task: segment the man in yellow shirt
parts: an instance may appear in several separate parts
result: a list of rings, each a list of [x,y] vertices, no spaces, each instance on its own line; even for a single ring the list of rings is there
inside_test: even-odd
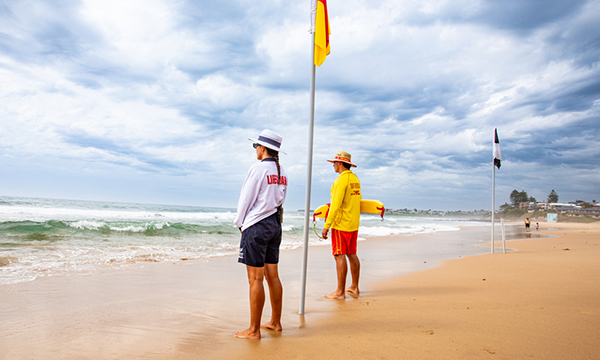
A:
[[[321,236],[326,239],[331,228],[332,246],[332,251],[336,261],[336,265],[338,284],[336,291],[323,297],[331,299],[345,299],[346,292],[357,297],[359,293],[360,260],[356,254],[358,232],[360,220],[360,211],[361,191],[359,179],[349,168],[357,166],[351,163],[351,154],[339,150],[334,159],[326,161],[332,162],[336,173],[340,174],[331,187],[331,200],[329,212]],[[348,267],[346,257],[350,264],[352,283],[350,287],[345,289]]]

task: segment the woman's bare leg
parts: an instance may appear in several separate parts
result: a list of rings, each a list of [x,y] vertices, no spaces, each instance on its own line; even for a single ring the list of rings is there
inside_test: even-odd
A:
[[[281,318],[282,312],[283,288],[278,273],[278,268],[277,264],[265,264],[265,278],[266,278],[269,290],[272,312],[270,321],[261,325],[261,328],[264,328],[277,331],[282,331]]]
[[[250,327],[243,331],[234,333],[237,338],[258,339],[261,339],[260,327],[260,323],[265,300],[265,296],[263,283],[264,277],[264,267],[257,267],[247,266],[247,270],[249,285],[250,315]]]

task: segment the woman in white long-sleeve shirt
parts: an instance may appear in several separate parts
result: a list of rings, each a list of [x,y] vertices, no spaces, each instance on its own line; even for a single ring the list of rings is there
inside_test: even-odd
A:
[[[283,289],[278,273],[279,249],[282,235],[280,214],[278,210],[284,203],[287,191],[287,177],[279,162],[279,155],[282,139],[277,133],[264,129],[257,139],[251,139],[256,150],[257,159],[261,161],[251,167],[242,188],[238,203],[237,214],[234,223],[242,233],[238,262],[246,264],[250,290],[249,294],[251,315],[249,328],[243,331],[234,333],[237,338],[261,339],[260,327],[276,331],[282,331],[281,318]],[[272,310],[271,321],[260,325],[265,299],[263,281],[266,278],[269,289]]]

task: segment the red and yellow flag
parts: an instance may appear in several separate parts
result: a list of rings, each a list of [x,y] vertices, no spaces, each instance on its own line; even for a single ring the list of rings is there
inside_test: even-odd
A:
[[[315,16],[314,21],[315,41],[314,64],[320,66],[325,60],[326,56],[330,54],[330,48],[329,39],[330,31],[326,1],[327,0],[313,0],[313,5],[312,12]]]

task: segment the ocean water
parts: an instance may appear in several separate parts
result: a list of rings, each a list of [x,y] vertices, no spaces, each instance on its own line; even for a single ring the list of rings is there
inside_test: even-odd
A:
[[[145,262],[173,262],[208,259],[214,257],[238,254],[240,232],[233,224],[236,209],[162,205],[8,197],[0,197],[0,285],[34,280],[39,277],[61,275],[72,273],[86,274],[106,267],[117,268]],[[482,225],[474,222],[428,218],[387,216],[383,222],[378,215],[362,215],[359,241],[367,237],[400,234],[417,234],[459,230],[461,226]],[[304,215],[301,211],[285,210],[284,214],[282,250],[302,247]],[[322,241],[311,231],[309,246],[329,246],[329,241]],[[323,219],[317,219],[317,233],[322,229]]]

